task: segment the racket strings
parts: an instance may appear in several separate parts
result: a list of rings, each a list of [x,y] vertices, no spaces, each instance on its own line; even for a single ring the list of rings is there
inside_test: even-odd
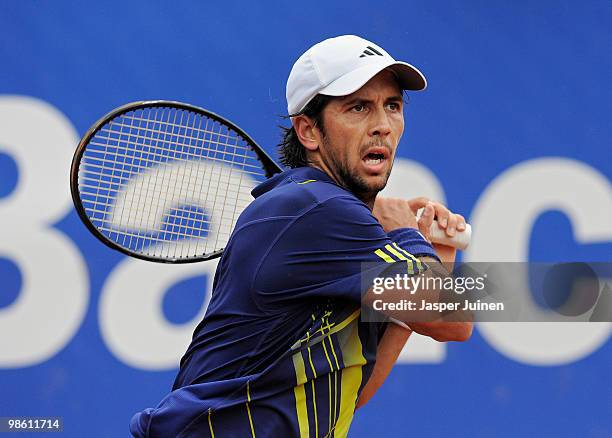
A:
[[[220,132],[209,131],[205,129],[201,129],[193,128],[191,133],[200,134],[200,133],[207,134],[214,134],[220,137],[224,137],[229,140],[225,141],[230,141],[234,137]],[[141,128],[142,131],[152,133],[164,134],[164,132],[153,128]],[[146,121],[146,119],[126,115],[123,118],[132,121]],[[179,124],[170,123],[166,123],[165,126],[172,128],[182,128],[185,127]],[[126,127],[124,126],[132,127],[132,125],[127,125],[123,123],[119,122],[115,122],[113,126]],[[181,134],[177,134],[177,137],[183,137],[187,138],[191,140],[189,136]],[[105,128],[102,128],[101,131],[109,131]]]
[[[106,192],[113,193],[113,196],[108,196],[101,194],[98,195],[99,198],[115,199],[118,193],[121,193],[121,185],[119,184],[108,181],[95,180],[88,177],[82,179],[85,181],[93,181],[99,183],[96,185],[82,183],[80,186],[83,188],[98,189],[102,186]],[[241,201],[250,202],[251,198],[239,191],[239,186],[232,187],[232,185],[228,183],[226,193],[235,195],[237,199]],[[150,193],[159,195],[159,200],[167,201],[171,200],[164,196],[166,192],[153,188]],[[186,196],[195,195],[197,191],[194,186],[192,190],[187,189]],[[85,190],[84,189],[83,194],[93,194]],[[118,187],[118,189],[113,189],[114,185]],[[235,187],[235,191],[231,189]],[[105,178],[107,176],[101,175]]]
[[[83,206],[93,225],[106,237],[120,246],[132,252],[163,259],[196,258],[219,251],[225,246],[239,215],[251,200],[250,192],[255,185],[266,177],[249,142],[236,132],[218,121],[195,112],[174,108],[153,107],[140,109],[117,116],[100,129],[89,142],[82,157],[79,172],[79,189]]]
[[[188,161],[193,158],[200,159],[203,158],[193,153],[181,153],[176,159],[180,161]],[[110,152],[107,145],[95,142],[91,142],[92,146],[100,146],[105,149],[97,150],[92,147],[91,153],[97,153],[101,154]],[[136,156],[118,152],[122,149],[130,151],[125,148],[118,147],[114,154],[119,158],[128,159],[134,159]],[[209,157],[208,160],[229,163],[233,163],[235,159]],[[245,157],[253,160],[253,158],[241,154],[227,153],[227,152],[223,155],[241,158]],[[151,153],[152,156],[164,160],[169,156],[162,153]],[[244,163],[244,167],[251,167],[255,169],[260,169],[260,165],[248,163]],[[162,148],[156,148],[164,152],[172,153],[172,149],[165,150]],[[254,174],[262,174],[259,172],[251,172]],[[99,159],[99,161],[104,162],[104,159]],[[188,158],[181,158],[186,157]]]

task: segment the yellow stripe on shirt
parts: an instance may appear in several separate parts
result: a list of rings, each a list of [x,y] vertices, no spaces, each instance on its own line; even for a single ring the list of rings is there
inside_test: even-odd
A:
[[[341,372],[341,388],[340,411],[338,420],[334,431],[336,437],[345,437],[348,433],[354,414],[359,389],[362,379],[362,368],[367,362],[362,352],[362,346],[358,330],[359,324],[359,320],[355,318],[347,328],[338,334],[338,341],[341,346],[343,360],[345,367]]]
[[[324,337],[322,344],[324,351],[330,370],[327,374],[328,376],[328,392],[329,422],[328,420],[329,427],[328,434],[331,429],[332,421],[332,402],[331,377],[331,373],[333,370],[333,366],[325,344],[325,339]],[[326,326],[325,322],[325,318],[321,318],[322,327]],[[322,335],[325,335],[324,331]]]
[[[211,435],[212,438],[215,438],[215,436],[212,424],[211,417],[211,408],[209,408],[208,413],[208,422]]]
[[[307,331],[307,343],[308,347],[307,348],[309,361],[314,378],[310,381],[311,385],[312,395],[312,400],[314,416],[315,426],[315,436],[318,436],[318,421],[316,401],[315,387],[314,383],[317,377],[317,373],[313,364],[310,345],[310,335]],[[314,315],[312,315],[312,316],[314,320]]]
[[[254,438],[256,437],[255,434],[254,428],[253,421],[250,409],[250,403],[251,399],[250,394],[249,381],[247,381],[247,402],[246,404],[248,416],[249,419],[252,436]]]
[[[394,259],[387,254],[381,249],[377,249],[374,253],[388,263],[394,263],[395,261]]]
[[[395,256],[401,261],[408,260],[403,254],[394,248],[390,244],[386,244],[388,245],[385,245],[385,249]]]
[[[333,409],[333,419],[332,423],[336,423],[337,413],[337,399],[338,395],[337,392],[338,382],[337,384],[338,371],[340,368],[337,355],[336,356],[335,348],[333,344],[331,336],[332,336],[331,329],[328,335],[327,339],[330,345],[335,364],[335,371],[332,365],[334,377],[334,386]],[[329,321],[326,316],[327,327],[329,327]],[[333,429],[333,428],[328,432],[329,434]],[[325,338],[322,342],[325,343]],[[330,422],[330,427],[332,427],[331,424]]]
[[[305,384],[307,380],[304,361],[300,350],[292,356],[294,367],[296,374],[296,385],[294,389],[297,416],[300,433],[300,438],[309,438],[309,425],[305,389]]]
[[[423,272],[424,271],[423,264],[419,259],[402,248],[394,242],[393,243],[393,244],[398,250],[402,252],[406,255],[411,259],[415,261],[419,272]]]

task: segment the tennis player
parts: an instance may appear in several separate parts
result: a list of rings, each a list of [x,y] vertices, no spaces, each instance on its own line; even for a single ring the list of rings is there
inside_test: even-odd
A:
[[[207,314],[195,330],[191,344],[182,359],[172,392],[156,407],[135,414],[129,428],[136,437],[346,437],[356,408],[363,405],[380,387],[412,330],[440,341],[463,341],[471,336],[471,323],[427,322],[367,323],[360,320],[363,263],[373,263],[381,273],[391,268],[414,275],[427,269],[426,261],[454,261],[454,248],[431,245],[427,238],[434,216],[449,236],[465,228],[465,220],[438,203],[421,198],[410,201],[377,198],[377,193],[385,187],[404,127],[403,90],[423,90],[427,82],[415,67],[395,60],[378,45],[358,37],[348,35],[322,41],[305,52],[294,64],[287,83],[287,101],[292,127],[285,131],[280,150],[283,163],[290,169],[262,183],[251,192],[255,199],[240,217],[218,266]],[[414,211],[424,207],[424,214],[417,221]]]

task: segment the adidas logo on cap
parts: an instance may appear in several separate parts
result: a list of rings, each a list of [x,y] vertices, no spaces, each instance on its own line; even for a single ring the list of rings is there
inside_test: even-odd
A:
[[[368,56],[384,56],[384,55],[374,48],[370,46],[367,46],[367,47],[360,56],[360,58],[362,58]]]

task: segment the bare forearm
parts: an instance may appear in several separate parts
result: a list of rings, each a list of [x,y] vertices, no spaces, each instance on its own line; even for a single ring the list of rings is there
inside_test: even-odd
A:
[[[410,329],[404,328],[390,322],[377,348],[376,362],[371,375],[368,381],[361,392],[356,408],[359,408],[367,403],[380,387],[386,379],[397,359],[400,353],[412,332]]]
[[[471,321],[472,314],[459,311],[455,312],[457,318],[461,318],[460,313],[464,313],[463,319],[459,322],[455,322],[439,320],[428,322],[415,322],[409,323],[410,328],[419,334],[430,337],[440,342],[455,341],[461,342],[468,340],[471,336],[473,328],[473,324]],[[456,250],[450,247],[438,245],[433,245],[436,252],[440,258],[444,267],[448,272],[452,271],[456,255]],[[431,263],[436,263],[436,260],[424,258],[424,261]]]
[[[473,328],[473,322],[458,322],[434,321],[432,322],[412,322],[408,324],[412,330],[422,335],[430,337],[440,342],[456,341],[461,342],[468,340],[471,336]]]

